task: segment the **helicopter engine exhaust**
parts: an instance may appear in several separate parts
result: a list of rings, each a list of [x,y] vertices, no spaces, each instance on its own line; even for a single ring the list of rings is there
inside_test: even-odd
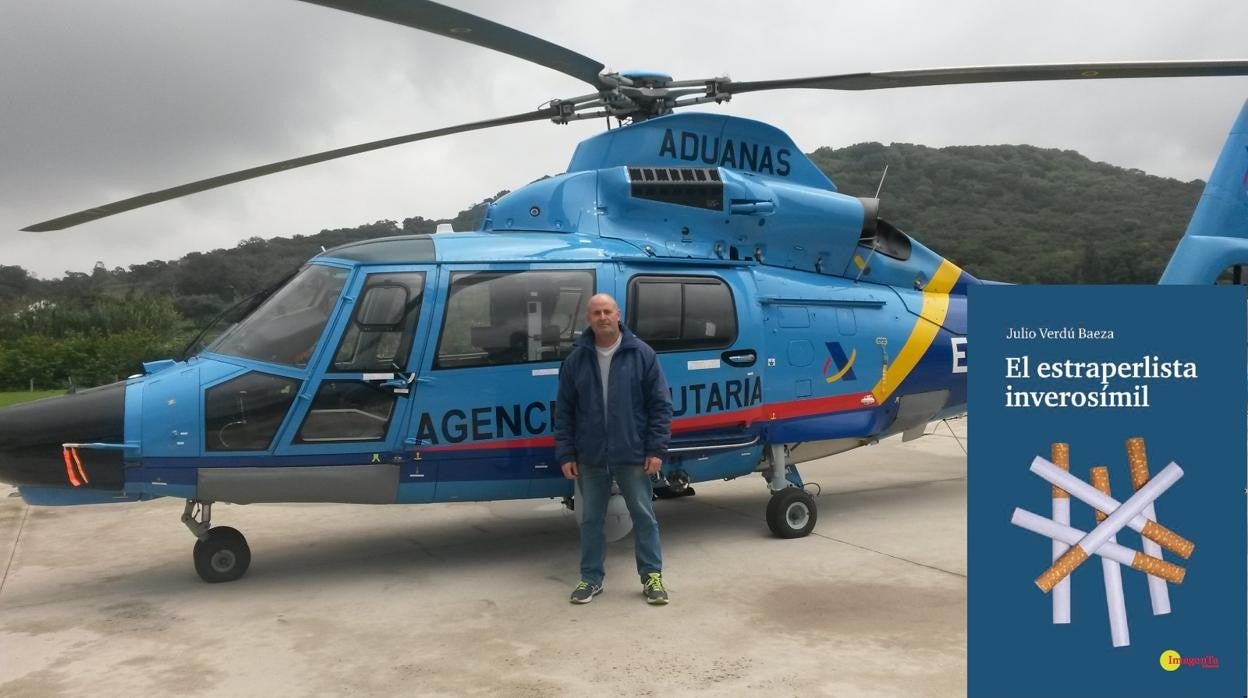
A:
[[[862,203],[864,211],[863,222],[861,237],[871,237],[875,234],[879,217],[880,199],[871,197],[859,197],[859,201]]]

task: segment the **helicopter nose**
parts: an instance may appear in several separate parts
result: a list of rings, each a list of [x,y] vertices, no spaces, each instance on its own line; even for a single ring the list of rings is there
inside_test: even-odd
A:
[[[124,408],[125,382],[118,383],[21,404],[0,410],[0,482],[16,485],[66,486],[74,484],[62,452],[63,443],[122,443],[124,439]],[[118,450],[93,450],[82,450],[81,471],[75,466],[73,476],[80,486],[95,489],[121,490],[124,483],[122,452]]]

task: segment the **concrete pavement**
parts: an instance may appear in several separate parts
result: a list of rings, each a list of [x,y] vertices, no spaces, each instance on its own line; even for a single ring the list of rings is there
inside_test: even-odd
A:
[[[727,482],[698,484],[695,497],[657,502],[672,605],[647,607],[633,568],[631,538],[610,546],[606,592],[586,606],[571,606],[566,597],[577,578],[577,533],[571,513],[549,500],[402,506],[295,505],[216,505],[212,523],[237,527],[247,535],[254,556],[248,574],[234,583],[202,584],[191,563],[192,537],[179,522],[181,500],[65,508],[29,508],[0,485],[0,696],[54,696],[585,695],[745,694],[863,696],[963,696],[966,689],[965,420],[955,420],[922,439],[904,444],[895,439],[800,467],[804,479],[821,484],[818,526],[809,538],[785,541],[771,537],[763,520],[767,490],[758,475]]]

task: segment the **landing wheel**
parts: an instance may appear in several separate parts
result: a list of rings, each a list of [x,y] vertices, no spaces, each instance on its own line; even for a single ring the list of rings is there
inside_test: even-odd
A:
[[[774,536],[784,539],[800,538],[808,535],[814,528],[817,518],[817,508],[813,497],[802,489],[795,487],[787,487],[772,494],[767,507],[766,516],[767,523]]]
[[[237,529],[222,526],[209,529],[205,538],[196,542],[193,552],[194,563],[196,571],[203,580],[210,583],[230,582],[239,578],[248,570],[251,558],[249,547],[243,535]]]

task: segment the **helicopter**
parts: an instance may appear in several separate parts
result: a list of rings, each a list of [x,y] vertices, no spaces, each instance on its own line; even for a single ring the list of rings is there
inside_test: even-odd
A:
[[[388,504],[557,498],[574,507],[573,487],[554,460],[553,421],[558,368],[581,331],[589,297],[604,292],[618,299],[624,323],[656,350],[672,388],[673,436],[667,459],[654,481],[656,497],[692,496],[693,484],[760,474],[768,491],[765,522],[777,538],[801,538],[816,527],[817,506],[796,466],[892,437],[917,438],[931,422],[965,413],[968,363],[967,289],[983,283],[880,216],[880,201],[842,194],[781,129],[758,121],[682,108],[727,103],[739,95],[781,89],[869,90],[973,83],[1248,74],[1248,60],[962,67],[747,81],[719,77],[679,80],[658,71],[611,72],[592,58],[472,14],[424,0],[309,0],[313,3],[410,27],[515,56],[588,84],[586,94],[551,100],[535,110],[384,139],[254,167],[98,206],[26,227],[30,231],[52,231],[256,177],[400,144],[514,124],[608,117],[620,125],[580,142],[564,173],[523,186],[491,203],[477,230],[366,240],[324,251],[249,306],[249,312],[192,357],[154,361],[125,381],[0,410],[0,476],[31,505],[77,505],[173,497],[186,500],[181,520],[194,536],[194,569],[207,583],[237,580],[248,570],[252,553],[241,531],[211,524],[214,503],[321,502]],[[1211,284],[1222,271],[1248,262],[1244,191],[1247,109],[1239,119],[1199,208],[1162,281]]]

